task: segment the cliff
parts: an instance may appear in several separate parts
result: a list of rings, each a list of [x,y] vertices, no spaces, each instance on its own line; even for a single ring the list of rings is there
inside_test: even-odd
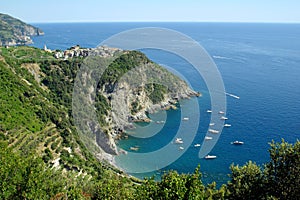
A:
[[[18,19],[12,17],[6,14],[1,14],[0,12],[0,46],[11,46],[29,44],[33,43],[31,37],[32,36],[37,36],[42,35],[44,34],[42,30],[31,25],[25,23]]]
[[[128,129],[134,128],[134,122],[140,121],[147,122],[152,120],[148,118],[147,113],[152,113],[162,109],[176,108],[176,104],[180,99],[189,98],[192,96],[198,96],[199,94],[188,87],[187,83],[164,68],[148,59],[143,53],[136,51],[126,51],[119,49],[105,47],[101,47],[89,51],[90,55],[96,55],[102,58],[102,62],[114,59],[105,70],[101,72],[101,77],[98,82],[97,88],[94,88],[95,82],[90,82],[92,76],[100,76],[95,74],[100,73],[96,71],[86,71],[80,75],[79,79],[82,84],[78,92],[83,99],[81,99],[77,109],[81,111],[86,110],[79,119],[79,123],[81,127],[86,127],[85,130],[92,129],[95,134],[90,136],[90,143],[96,142],[99,147],[105,152],[111,154],[118,154],[114,141],[124,132]],[[100,126],[95,125],[92,118],[96,117],[90,114],[94,111],[86,109],[87,107],[96,108],[96,113]],[[92,57],[93,61],[90,60],[89,63],[99,63],[98,59]],[[85,122],[81,119],[90,119]],[[96,97],[92,96],[96,93]],[[85,135],[89,135],[86,131]]]

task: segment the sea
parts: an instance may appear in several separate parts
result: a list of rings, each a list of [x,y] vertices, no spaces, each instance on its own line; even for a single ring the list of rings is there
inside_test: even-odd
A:
[[[136,28],[154,27],[171,29],[184,34],[198,42],[207,52],[216,64],[224,83],[227,107],[226,114],[226,122],[232,126],[223,129],[215,146],[209,154],[218,156],[217,158],[208,160],[197,156],[201,147],[195,147],[194,144],[203,144],[204,137],[209,127],[211,114],[206,112],[211,108],[210,93],[203,79],[186,60],[174,54],[154,49],[141,49],[150,59],[167,68],[172,68],[182,78],[186,80],[195,91],[199,91],[202,95],[201,97],[180,101],[179,109],[159,112],[150,116],[153,121],[149,124],[136,124],[136,129],[128,131],[129,138],[118,141],[118,148],[131,152],[138,153],[153,152],[162,148],[168,144],[176,146],[176,151],[183,151],[182,155],[162,168],[158,168],[151,172],[143,173],[129,173],[139,178],[155,176],[158,180],[167,170],[175,170],[181,173],[193,173],[196,167],[200,165],[203,183],[216,182],[218,186],[229,181],[230,165],[243,165],[250,160],[261,166],[270,160],[268,150],[272,141],[279,142],[283,139],[293,144],[299,139],[300,131],[300,24],[254,23],[182,23],[153,22],[119,23],[50,23],[34,24],[45,32],[45,36],[33,37],[34,46],[40,48],[57,49],[64,50],[72,46],[77,45],[90,48],[98,46],[101,42],[112,36],[121,32]],[[188,115],[200,114],[199,121],[191,122],[198,125],[192,145],[184,146],[184,150],[178,148],[182,145],[174,143],[175,136],[180,125],[191,121],[182,121],[182,109],[187,109]],[[120,168],[143,168],[150,162],[135,162],[130,159],[131,154],[122,154],[115,159]],[[169,154],[157,156],[158,162],[162,162],[173,155]],[[155,132],[151,137],[138,137],[139,134]],[[237,140],[244,141],[244,145],[233,145],[232,142]],[[192,134],[189,126],[185,126],[184,134]],[[198,107],[193,107],[196,100]]]

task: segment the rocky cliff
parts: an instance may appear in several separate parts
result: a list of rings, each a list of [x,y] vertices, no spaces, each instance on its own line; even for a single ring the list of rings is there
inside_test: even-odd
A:
[[[37,36],[42,35],[44,34],[42,30],[31,25],[25,23],[20,20],[17,19],[5,14],[0,14],[0,46],[13,46],[18,45],[31,44],[32,42],[31,36]]]
[[[111,154],[118,154],[114,141],[127,129],[134,128],[134,122],[141,121],[150,123],[151,119],[147,117],[147,113],[152,113],[162,109],[176,108],[176,104],[180,99],[189,98],[192,96],[199,96],[200,94],[190,89],[187,83],[164,68],[148,59],[143,53],[136,51],[125,51],[117,49],[100,47],[100,52],[99,48],[94,50],[99,57],[104,57],[101,52],[105,49],[111,53],[109,54],[105,53],[105,60],[113,60],[105,70],[101,72],[96,90],[92,88],[93,82],[88,87],[89,79],[97,73],[91,72],[85,72],[79,79],[85,86],[83,90],[88,91],[88,94],[83,95],[86,99],[80,105],[82,110],[88,107],[95,107],[100,126],[92,126],[88,125],[90,130],[93,130],[94,136],[90,136],[104,152]],[[91,117],[92,110],[86,110],[86,116],[82,116],[80,120],[87,117]],[[91,124],[88,119],[85,124]],[[96,93],[96,97],[91,96]],[[98,63],[93,61],[92,63]]]

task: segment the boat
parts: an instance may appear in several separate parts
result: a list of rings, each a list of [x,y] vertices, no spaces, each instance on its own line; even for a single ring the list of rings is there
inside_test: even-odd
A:
[[[202,145],[198,144],[195,144],[194,147],[200,147]]]
[[[218,130],[210,129],[208,129],[208,132],[215,134],[218,134],[220,132]]]
[[[214,126],[216,124],[214,123],[210,123],[209,126]]]
[[[184,147],[179,147],[180,150],[184,150]]]
[[[241,141],[235,141],[231,144],[238,145],[243,145],[245,143]]]
[[[207,110],[207,113],[212,113],[212,111],[211,110]]]
[[[182,138],[176,138],[175,141],[176,144],[182,144],[183,143]]]
[[[183,120],[184,121],[186,121],[190,119],[188,117],[184,117]]]
[[[212,140],[213,138],[209,136],[205,136],[205,140]]]
[[[231,124],[224,124],[224,127],[231,127]]]
[[[214,155],[208,155],[204,157],[206,158],[204,159],[214,159],[218,157]]]
[[[139,147],[130,147],[130,150],[137,151],[139,150]]]
[[[222,111],[217,112],[220,114],[224,114],[226,112]]]
[[[228,118],[224,116],[220,116],[222,117],[219,119],[223,120],[227,120]]]

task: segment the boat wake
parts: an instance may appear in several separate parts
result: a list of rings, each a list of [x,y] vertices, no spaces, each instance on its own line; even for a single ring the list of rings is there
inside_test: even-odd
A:
[[[218,59],[231,60],[233,59],[227,57],[215,55],[211,57],[214,57],[212,58]]]
[[[225,94],[231,97],[238,99],[240,99],[240,97],[236,95],[225,92]]]

